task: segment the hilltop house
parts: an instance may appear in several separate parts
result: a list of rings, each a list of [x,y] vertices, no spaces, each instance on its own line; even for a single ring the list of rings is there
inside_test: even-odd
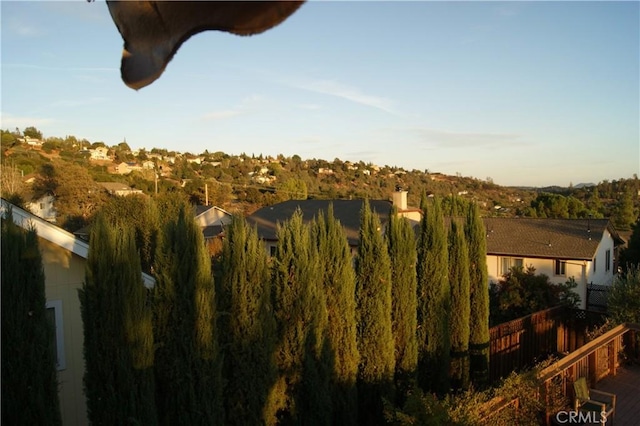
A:
[[[232,219],[232,215],[228,212],[217,206],[211,206],[197,205],[195,208],[195,220],[198,225],[202,229],[206,243],[221,235],[224,226],[230,223]]]
[[[85,267],[90,245],[72,234],[2,199],[0,213],[4,216],[8,208],[12,208],[13,220],[19,226],[27,230],[31,225],[36,229],[42,254],[45,277],[45,292],[47,307],[54,321],[55,332],[60,404],[64,426],[83,426],[88,424],[85,398],[83,388],[84,363],[83,352],[83,329],[78,292],[85,279]],[[156,283],[152,277],[143,273],[142,276],[145,286],[151,287]],[[6,345],[11,342],[1,342]]]
[[[134,189],[127,185],[117,182],[96,182],[106,190],[109,194],[119,196],[124,196],[136,194],[141,194],[144,192],[139,189]]]
[[[117,174],[122,174],[122,175],[130,173],[133,171],[137,171],[142,170],[142,167],[136,163],[132,162],[124,162],[120,163],[115,166],[115,170]]]
[[[108,154],[108,148],[104,147],[97,147],[97,148],[89,150],[90,156],[90,160],[94,160],[99,161],[107,160],[109,159]]]
[[[578,285],[576,291],[581,299],[581,308],[585,309],[587,284],[610,285],[617,271],[618,249],[624,242],[618,234],[609,219],[550,219],[528,218],[484,218],[487,235],[487,264],[490,281],[497,282],[511,267],[518,266],[524,267],[533,266],[538,274],[546,274],[552,283],[564,283],[573,277]]]
[[[54,204],[55,202],[55,197],[49,193],[38,198],[33,197],[35,196],[28,197],[26,204],[27,209],[36,216],[37,216],[49,222],[56,223],[57,215]]]

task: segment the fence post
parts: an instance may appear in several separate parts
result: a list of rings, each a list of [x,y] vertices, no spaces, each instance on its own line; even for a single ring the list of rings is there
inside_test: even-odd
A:
[[[588,378],[590,386],[594,386],[597,381],[597,376],[598,378],[597,371],[597,349],[588,355]]]

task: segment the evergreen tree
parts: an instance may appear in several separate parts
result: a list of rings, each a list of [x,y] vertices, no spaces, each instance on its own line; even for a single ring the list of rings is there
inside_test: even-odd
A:
[[[625,270],[633,266],[633,265],[640,266],[640,217],[633,227],[633,231],[628,241],[627,246],[621,251],[620,258],[620,264]]]
[[[486,255],[486,231],[476,204],[470,204],[467,210],[465,226],[465,233],[469,256],[470,294],[470,331],[469,340],[470,362],[470,373],[472,381],[476,387],[483,387],[488,385],[489,373],[489,346],[490,342],[489,327],[489,288]]]
[[[358,383],[359,421],[366,425],[383,424],[383,398],[392,401],[394,397],[393,382],[395,368],[394,341],[392,329],[392,301],[391,270],[388,252],[380,231],[381,225],[378,216],[372,212],[368,201],[366,199],[361,210],[360,237],[358,253],[356,260],[356,285],[358,345],[360,356]]]
[[[141,195],[132,195],[124,197],[111,197],[100,210],[110,222],[130,225],[134,230],[136,246],[141,260],[141,265],[143,272],[149,273],[153,270],[160,236],[160,217],[155,201]]]
[[[243,218],[234,217],[231,225],[227,228],[222,257],[222,294],[228,302],[228,307],[225,315],[228,319],[228,328],[222,330],[221,335],[226,336],[224,355],[225,364],[224,373],[227,385],[224,394],[227,424],[234,425],[247,425],[268,424],[271,419],[264,416],[273,410],[266,408],[268,393],[276,378],[276,373],[273,354],[275,347],[275,323],[271,301],[271,284],[267,253],[254,228],[250,228]]]
[[[79,292],[84,333],[84,357],[86,366],[84,384],[89,422],[96,425],[133,424],[153,425],[157,423],[154,396],[153,365],[154,361],[152,312],[147,305],[147,291],[142,281],[140,262],[135,246],[133,232],[130,228],[121,227],[107,222],[103,215],[99,215],[91,230],[90,245],[86,268],[86,280]]]
[[[332,205],[330,205],[326,217],[320,212],[313,225],[313,245],[318,248],[321,274],[328,310],[328,318],[327,333],[330,352],[332,356],[333,371],[330,391],[334,415],[332,424],[341,425],[353,425],[357,423],[357,391],[356,384],[359,360],[356,329],[355,273],[352,264],[352,257],[344,229],[334,215]]]
[[[329,389],[330,368],[327,350],[330,346],[326,340],[327,314],[326,300],[320,280],[321,276],[317,250],[311,246],[309,227],[304,225],[301,211],[297,210],[290,220],[279,226],[277,230],[278,243],[274,263],[273,279],[274,291],[274,306],[278,332],[277,361],[279,375],[275,393],[271,395],[270,406],[279,402],[280,408],[278,415],[280,422],[286,424],[311,424],[315,425],[330,424],[332,416]]]
[[[417,367],[418,354],[416,330],[417,326],[417,281],[416,268],[417,256],[415,234],[408,220],[399,216],[395,206],[390,215],[386,237],[391,266],[392,278],[392,327],[395,343],[395,376],[398,404],[402,406],[406,395],[414,381]]]
[[[448,273],[448,253],[447,234],[439,201],[437,197],[430,206],[424,195],[421,204],[423,215],[418,243],[417,264],[418,336],[419,353],[418,370],[418,380],[421,387],[426,391],[432,391],[444,394],[449,390],[448,377],[449,355],[450,348],[448,318],[449,314],[450,296]]]
[[[215,293],[210,261],[205,247],[203,234],[195,222],[188,206],[182,205],[176,218],[168,222],[159,255],[157,281],[154,291],[157,347],[155,369],[158,416],[163,425],[211,425],[224,423],[222,403],[222,385],[219,350],[217,341]]]
[[[637,216],[634,210],[632,195],[630,190],[626,190],[623,195],[618,202],[615,208],[613,220],[615,225],[617,229],[622,230],[627,230],[631,229],[632,224],[636,222]]]
[[[469,356],[468,349],[470,330],[470,294],[469,257],[464,234],[458,223],[456,218],[451,218],[450,232],[448,236],[449,244],[449,279],[451,295],[449,317],[451,352],[450,379],[451,387],[456,390],[464,390],[468,388],[469,382]]]
[[[25,232],[14,223],[11,208],[2,220],[1,231],[1,318],[2,340],[1,358],[2,368],[1,380],[2,394],[2,424],[11,425],[61,425],[61,416],[59,402],[53,327],[46,315],[45,278],[36,229],[30,229]]]

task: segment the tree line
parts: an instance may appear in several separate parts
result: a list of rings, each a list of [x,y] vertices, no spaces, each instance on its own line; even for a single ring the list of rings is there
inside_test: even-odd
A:
[[[424,217],[417,234],[408,221],[392,210],[384,235],[379,217],[365,201],[361,213],[360,242],[354,258],[343,229],[331,208],[306,224],[300,211],[278,226],[276,253],[270,258],[255,229],[236,216],[226,230],[215,279],[202,236],[187,203],[174,197],[136,212],[137,217],[163,212],[159,219],[138,221],[157,228],[151,237],[155,251],[150,262],[156,283],[149,291],[142,285],[140,254],[141,233],[126,220],[126,214],[100,213],[92,229],[86,281],[80,293],[85,336],[85,385],[89,418],[92,424],[308,424],[384,424],[388,405],[401,407],[415,390],[444,395],[487,384],[489,292],[487,283],[485,233],[476,205],[471,205],[446,227],[440,201],[423,198]]]

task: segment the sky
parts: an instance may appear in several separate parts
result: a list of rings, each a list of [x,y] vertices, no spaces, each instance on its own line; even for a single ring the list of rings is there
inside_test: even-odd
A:
[[[104,1],[0,1],[1,22],[1,66],[0,125],[4,130],[36,126],[46,137],[71,135],[112,146],[125,140],[133,148],[162,148],[195,154],[220,151],[230,154],[298,155],[304,159],[349,160],[493,180],[496,184],[538,186],[575,184],[631,177],[640,173],[640,2],[548,2],[309,1],[282,24],[258,36],[242,37],[211,30],[191,37],[179,50],[158,81],[136,92],[121,83],[119,68],[123,42]]]

